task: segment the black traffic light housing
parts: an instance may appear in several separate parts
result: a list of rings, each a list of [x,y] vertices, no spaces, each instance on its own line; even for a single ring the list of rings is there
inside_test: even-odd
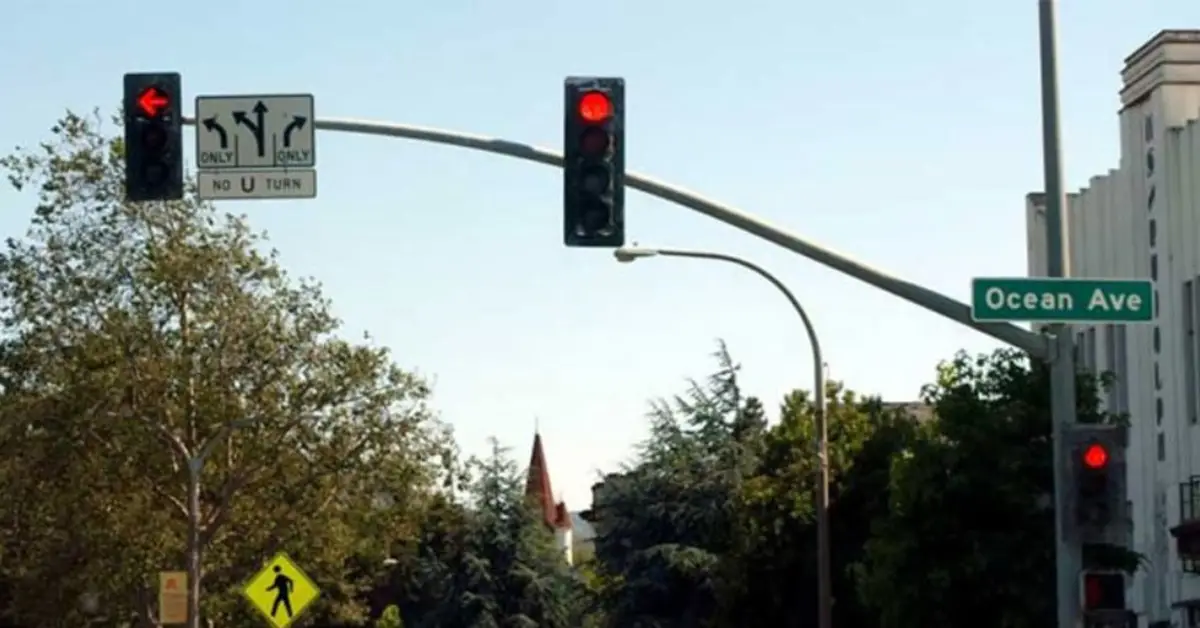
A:
[[[1081,525],[1105,526],[1112,522],[1114,514],[1110,493],[1113,487],[1109,449],[1104,442],[1094,441],[1084,443],[1078,454],[1080,460],[1077,482],[1077,515]]]
[[[1128,430],[1122,426],[1090,424],[1076,424],[1069,428],[1070,445],[1068,449],[1071,484],[1070,505],[1070,522],[1073,526],[1073,535],[1079,542],[1126,545],[1128,540],[1128,524],[1125,451]]]
[[[181,200],[183,195],[182,115],[181,106],[182,98],[180,73],[129,73],[124,75],[125,177],[125,195],[128,202]]]
[[[1084,571],[1081,578],[1082,610],[1086,612],[1126,610],[1125,583],[1125,574],[1119,571]]]
[[[1118,571],[1086,570],[1081,575],[1081,608],[1084,628],[1137,628],[1137,615],[1127,608],[1125,574]]]
[[[623,78],[583,77],[568,77],[565,81],[564,164],[564,244],[569,247],[619,247],[625,245],[624,204],[625,153],[624,82]]]

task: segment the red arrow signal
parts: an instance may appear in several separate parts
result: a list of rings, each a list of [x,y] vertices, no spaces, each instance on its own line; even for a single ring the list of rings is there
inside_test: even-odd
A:
[[[136,100],[138,106],[144,114],[150,117],[155,117],[170,104],[168,96],[156,87],[151,86],[143,90]]]

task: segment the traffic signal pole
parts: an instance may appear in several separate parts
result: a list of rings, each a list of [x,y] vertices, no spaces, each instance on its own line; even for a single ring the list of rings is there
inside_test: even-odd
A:
[[[1081,546],[1078,539],[1069,534],[1066,518],[1072,516],[1072,494],[1067,461],[1067,432],[1076,422],[1075,366],[1073,336],[1070,326],[1059,324],[1051,328],[1053,348],[1050,355],[1051,401],[1055,498],[1056,548],[1056,587],[1059,628],[1076,628],[1080,620],[1079,575],[1082,569]],[[1047,276],[1054,278],[1070,277],[1069,219],[1063,186],[1062,173],[1056,43],[1055,8],[1053,0],[1039,0],[1039,34],[1045,211],[1047,243]]]
[[[1050,343],[1046,337],[1009,323],[978,322],[972,319],[970,306],[933,290],[900,278],[811,241],[752,215],[685,189],[637,173],[627,172],[625,176],[626,185],[655,197],[675,203],[773,243],[797,254],[845,274],[951,320],[990,336],[1025,352],[1035,359],[1044,360],[1050,357]],[[347,119],[315,119],[314,126],[319,130],[398,138],[446,145],[507,156],[561,168],[564,164],[562,155],[546,149],[504,139],[394,123]],[[195,125],[195,118],[184,118],[184,125]]]

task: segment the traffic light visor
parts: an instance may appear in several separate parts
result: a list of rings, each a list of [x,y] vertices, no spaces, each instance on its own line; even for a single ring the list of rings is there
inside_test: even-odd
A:
[[[161,150],[167,143],[167,134],[166,130],[157,124],[150,123],[146,125],[142,133],[142,142],[145,147],[150,150],[155,151]]]
[[[1096,443],[1088,444],[1084,450],[1082,460],[1086,467],[1092,469],[1102,469],[1108,462],[1109,458],[1109,454],[1107,450],[1103,445]]]
[[[591,91],[583,94],[578,102],[578,115],[585,121],[591,123],[599,123],[604,121],[611,117],[613,113],[613,108],[612,103],[607,94],[597,91]]]
[[[592,158],[596,158],[603,157],[609,150],[611,141],[609,133],[602,128],[598,127],[588,127],[580,137],[579,145],[580,151],[585,157]]]
[[[592,167],[582,171],[581,184],[583,191],[589,194],[599,195],[607,192],[611,182],[611,177],[607,168],[599,167]]]

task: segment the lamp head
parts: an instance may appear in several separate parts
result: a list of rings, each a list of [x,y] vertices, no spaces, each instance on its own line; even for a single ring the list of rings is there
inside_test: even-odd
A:
[[[618,248],[613,251],[614,258],[619,262],[624,263],[630,263],[638,259],[658,256],[659,250],[637,247],[636,244],[631,247],[622,247]]]

